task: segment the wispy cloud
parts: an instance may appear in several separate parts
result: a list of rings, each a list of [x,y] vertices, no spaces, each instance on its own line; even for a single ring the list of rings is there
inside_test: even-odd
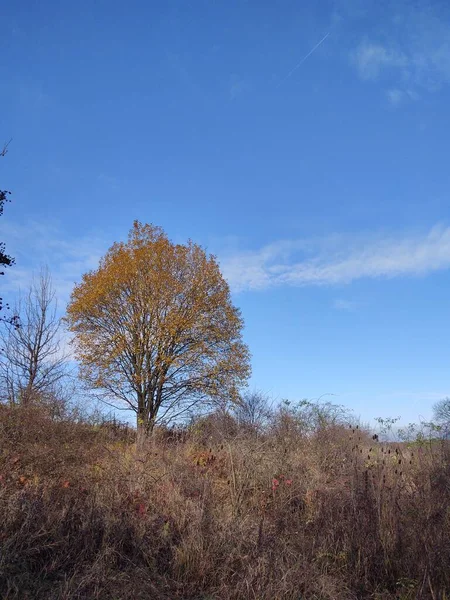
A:
[[[402,90],[394,88],[387,90],[386,95],[389,103],[395,108],[396,108],[406,101],[414,101],[419,99],[419,94],[412,90],[408,89]]]
[[[399,106],[401,104],[404,97],[404,92],[398,89],[391,89],[386,92],[386,95],[390,104],[395,107]]]
[[[301,241],[283,241],[252,252],[245,252],[223,258],[221,264],[225,275],[234,291],[260,290],[278,286],[332,285],[347,284],[362,278],[386,278],[425,275],[432,272],[450,268],[450,227],[436,226],[427,233],[421,235],[399,236],[373,236],[369,239],[337,237],[312,244]]]
[[[350,52],[350,59],[363,81],[389,80],[391,84],[395,81],[395,93],[390,95],[393,104],[398,104],[418,91],[423,90],[430,92],[438,91],[445,85],[450,83],[450,28],[448,24],[450,15],[445,3],[433,5],[428,0],[419,0],[413,4],[402,0],[387,3],[383,11],[383,23],[367,34]],[[407,95],[399,95],[400,90]]]
[[[336,235],[323,239],[280,240],[254,251],[219,252],[222,271],[235,292],[250,290],[262,290],[279,286],[297,286],[344,285],[363,278],[389,278],[403,276],[419,276],[450,268],[450,227],[436,226],[423,234],[397,235],[364,235],[350,236]],[[67,302],[74,284],[79,281],[83,273],[96,267],[100,258],[110,245],[110,239],[106,240],[101,234],[92,234],[77,238],[67,238],[58,227],[40,223],[31,223],[24,226],[11,225],[5,220],[2,225],[8,251],[18,260],[2,279],[2,288],[8,296],[28,286],[34,273],[45,263],[50,269],[61,307]],[[335,309],[350,310],[356,308],[352,302],[339,299],[335,303]]]
[[[366,40],[360,44],[352,54],[352,60],[356,67],[362,79],[367,80],[373,80],[377,78],[384,69],[405,68],[408,64],[408,58],[402,53],[396,50],[389,49],[379,44],[372,43]]]
[[[62,232],[58,226],[47,223],[33,222],[22,225],[12,224],[5,220],[2,224],[2,234],[8,248],[8,252],[16,258],[16,264],[7,271],[2,281],[2,288],[8,296],[27,289],[32,280],[34,274],[45,264],[49,267],[60,307],[64,306],[68,299],[75,283],[79,281],[83,273],[96,267],[100,258],[109,246],[100,235],[88,235],[78,238],[70,238]]]

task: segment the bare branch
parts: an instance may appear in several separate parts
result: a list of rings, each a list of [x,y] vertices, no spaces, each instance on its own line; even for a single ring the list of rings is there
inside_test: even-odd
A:
[[[15,311],[19,316],[19,327],[7,323],[2,330],[0,336],[4,351],[0,364],[0,386],[11,404],[26,403],[40,399],[49,394],[60,381],[66,377],[68,354],[62,349],[61,328],[61,321],[57,316],[57,305],[49,271],[44,267],[37,280],[33,281],[26,295],[18,300]]]
[[[7,154],[8,150],[8,147],[12,140],[12,137],[3,147],[1,151],[0,152],[0,156],[3,157]]]

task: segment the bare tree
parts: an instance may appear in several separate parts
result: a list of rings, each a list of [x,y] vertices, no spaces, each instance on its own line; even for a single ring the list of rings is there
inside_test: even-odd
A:
[[[19,317],[19,326],[6,322],[0,334],[3,352],[0,362],[0,383],[2,394],[10,404],[27,404],[35,400],[43,400],[47,397],[53,397],[56,387],[66,375],[67,355],[62,351],[61,336],[61,320],[57,315],[57,304],[50,274],[46,268],[43,268],[37,280],[33,280],[26,295],[18,300],[15,312]]]
[[[442,427],[443,432],[445,436],[450,436],[450,398],[447,397],[437,402],[433,407],[433,413],[435,421]]]
[[[271,404],[267,395],[266,395],[260,391],[255,390],[244,394],[234,409],[234,413],[240,425],[241,424],[256,432],[265,426],[270,416],[271,412]]]

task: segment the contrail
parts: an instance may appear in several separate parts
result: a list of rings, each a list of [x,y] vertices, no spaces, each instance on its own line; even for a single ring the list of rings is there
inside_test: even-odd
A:
[[[326,39],[330,34],[329,31],[299,62],[286,76],[275,88],[279,88],[288,78],[292,76],[292,75],[311,55]]]

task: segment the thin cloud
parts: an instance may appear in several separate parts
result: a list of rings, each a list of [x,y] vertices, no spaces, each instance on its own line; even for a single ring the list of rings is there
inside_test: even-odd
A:
[[[450,268],[450,228],[437,226],[424,235],[418,235],[374,238],[370,241],[337,238],[330,243],[316,244],[316,251],[299,251],[303,242],[282,242],[265,247],[255,252],[246,252],[224,258],[221,264],[224,273],[234,291],[260,290],[281,286],[344,285],[363,278],[390,278],[404,276],[419,276]]]
[[[449,12],[445,5],[432,5],[428,2],[420,0],[413,5],[407,2],[388,2],[384,14],[383,27],[374,30],[350,51],[350,60],[363,81],[389,80],[390,84],[395,83],[391,90],[395,90],[395,94],[390,96],[393,104],[397,104],[420,91],[435,92],[450,83],[450,30],[448,26]],[[403,96],[398,95],[402,90]]]
[[[389,49],[381,45],[363,41],[352,54],[352,60],[356,67],[362,79],[367,80],[372,80],[377,79],[381,72],[386,69],[401,68],[405,68],[408,64],[408,60],[406,56],[400,52],[392,49]]]
[[[16,260],[16,264],[6,272],[2,282],[2,288],[8,296],[27,289],[32,280],[34,274],[39,271],[42,265],[47,265],[51,274],[53,283],[58,299],[59,305],[62,309],[68,300],[74,284],[80,280],[82,274],[96,267],[101,257],[109,245],[99,236],[92,235],[74,239],[68,239],[60,229],[55,225],[32,222],[25,225],[12,224],[5,220],[2,224],[3,229],[2,233],[7,245],[8,250]]]
[[[386,92],[386,95],[389,103],[395,108],[396,108],[402,104],[407,101],[414,101],[419,99],[419,94],[409,89],[404,90],[396,89],[391,89]]]
[[[422,235],[385,236],[358,236],[348,237],[336,235],[323,239],[281,240],[265,246],[256,251],[221,253],[221,267],[234,292],[249,290],[256,291],[277,287],[322,286],[344,285],[363,278],[389,278],[407,276],[420,276],[450,268],[450,227],[437,226]],[[28,286],[34,273],[45,263],[49,267],[57,293],[61,309],[68,300],[74,284],[79,281],[83,273],[96,267],[100,258],[110,245],[101,235],[69,239],[56,227],[35,223],[20,227],[3,222],[3,232],[9,252],[16,257],[16,265],[7,271],[2,282],[4,293],[10,295]],[[344,301],[334,307],[343,310],[351,308]]]

